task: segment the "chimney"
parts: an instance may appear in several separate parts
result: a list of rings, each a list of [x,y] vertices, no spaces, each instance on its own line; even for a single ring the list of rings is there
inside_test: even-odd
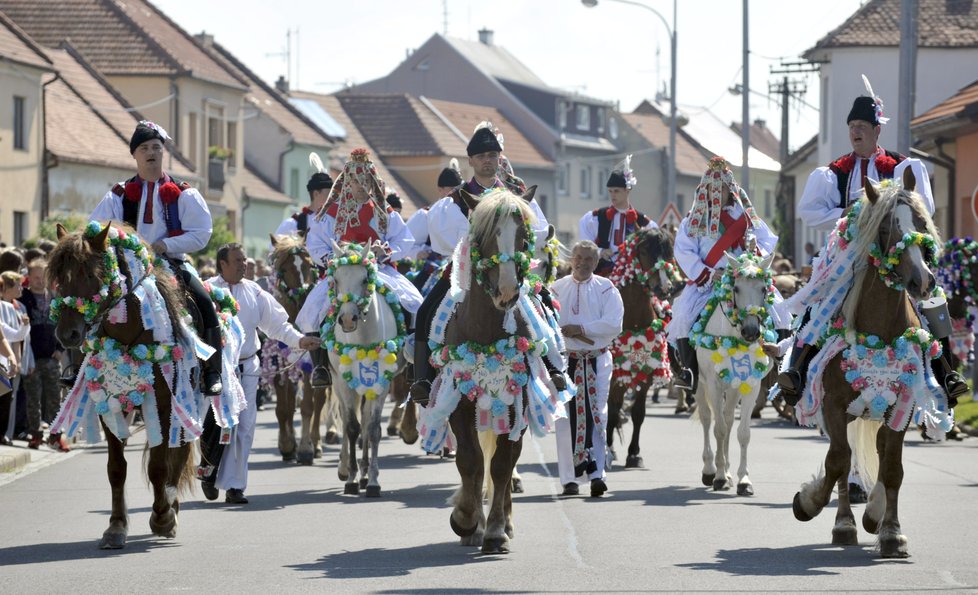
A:
[[[208,48],[212,47],[214,42],[214,38],[212,34],[209,34],[203,31],[195,36],[195,37],[200,44]]]
[[[494,32],[492,30],[484,28],[478,31],[479,39],[480,42],[488,46],[493,46],[493,38]]]
[[[287,95],[289,92],[289,85],[288,81],[284,78],[281,74],[275,82],[275,88],[283,94]]]

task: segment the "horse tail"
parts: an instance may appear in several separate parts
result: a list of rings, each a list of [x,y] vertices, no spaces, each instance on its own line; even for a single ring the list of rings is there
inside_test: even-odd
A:
[[[874,421],[857,418],[847,426],[847,438],[853,453],[853,463],[867,493],[872,491],[876,483],[879,471],[879,457],[877,449],[877,435],[882,425],[882,421]]]
[[[167,496],[172,503],[176,497],[191,494],[196,483],[196,467],[194,463],[194,446],[189,443],[176,448],[167,447],[165,456],[166,462],[167,478],[172,477],[171,470],[175,469],[179,470],[176,485],[170,485],[168,481],[166,486]],[[142,465],[144,478],[148,487],[151,486],[148,470],[151,449],[147,441],[144,445],[142,460]]]
[[[479,433],[479,441],[483,456],[484,478],[483,491],[487,500],[492,501],[494,487],[492,483],[491,472],[491,462],[496,450],[497,440],[496,434],[491,430],[486,430]]]

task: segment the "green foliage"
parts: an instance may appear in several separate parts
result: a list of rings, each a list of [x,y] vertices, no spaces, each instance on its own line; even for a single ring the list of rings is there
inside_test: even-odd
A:
[[[234,154],[232,150],[228,148],[215,145],[208,147],[208,156],[212,159],[227,160],[232,158]]]
[[[38,231],[38,237],[31,240],[36,244],[38,239],[46,239],[57,242],[57,224],[61,223],[69,233],[82,230],[88,224],[88,217],[74,213],[56,213],[40,223]]]
[[[216,260],[216,254],[219,248],[225,244],[237,241],[235,234],[230,228],[229,219],[225,216],[213,217],[212,228],[212,234],[206,248],[201,252],[195,255],[198,259],[204,255]]]
[[[973,398],[967,400],[963,399],[959,400],[958,406],[954,409],[955,419],[959,424],[971,427],[978,426],[978,402]]]

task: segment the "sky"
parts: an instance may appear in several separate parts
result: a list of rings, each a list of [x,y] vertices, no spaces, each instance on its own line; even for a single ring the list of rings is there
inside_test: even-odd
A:
[[[575,0],[279,0],[149,0],[191,34],[207,31],[269,84],[285,74],[294,88],[323,93],[335,92],[350,83],[360,83],[385,76],[436,32],[475,41],[481,28],[493,29],[495,44],[505,48],[549,85],[604,100],[617,101],[622,111],[630,112],[644,99],[668,87],[670,75],[670,42],[665,25],[651,11],[610,0],[601,0],[592,9]],[[707,107],[727,122],[741,121],[743,99],[727,89],[742,82],[743,0],[677,0],[677,100],[682,110]],[[781,113],[777,99],[768,99],[769,83],[781,78],[768,72],[786,59],[793,60],[853,14],[865,0],[749,0],[749,26],[750,120],[762,119],[780,137]],[[789,113],[789,144],[793,150],[817,133],[817,111],[795,102]],[[814,73],[794,76],[809,89],[803,100],[812,106],[818,106],[818,75]],[[672,3],[668,0],[640,0],[660,13],[672,28]],[[286,48],[291,46],[291,61],[286,59]]]

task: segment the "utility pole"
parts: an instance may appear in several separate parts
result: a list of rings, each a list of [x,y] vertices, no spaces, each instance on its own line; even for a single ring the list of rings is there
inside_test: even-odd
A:
[[[743,0],[743,50],[742,67],[743,77],[742,126],[742,153],[741,186],[750,196],[750,171],[748,158],[750,145],[749,87],[749,27],[748,10],[749,0]]]
[[[917,37],[917,19],[918,11],[917,0],[902,0],[901,5],[899,71],[899,102],[897,118],[897,150],[904,155],[909,155],[911,145],[910,122],[914,113],[916,73]]]

